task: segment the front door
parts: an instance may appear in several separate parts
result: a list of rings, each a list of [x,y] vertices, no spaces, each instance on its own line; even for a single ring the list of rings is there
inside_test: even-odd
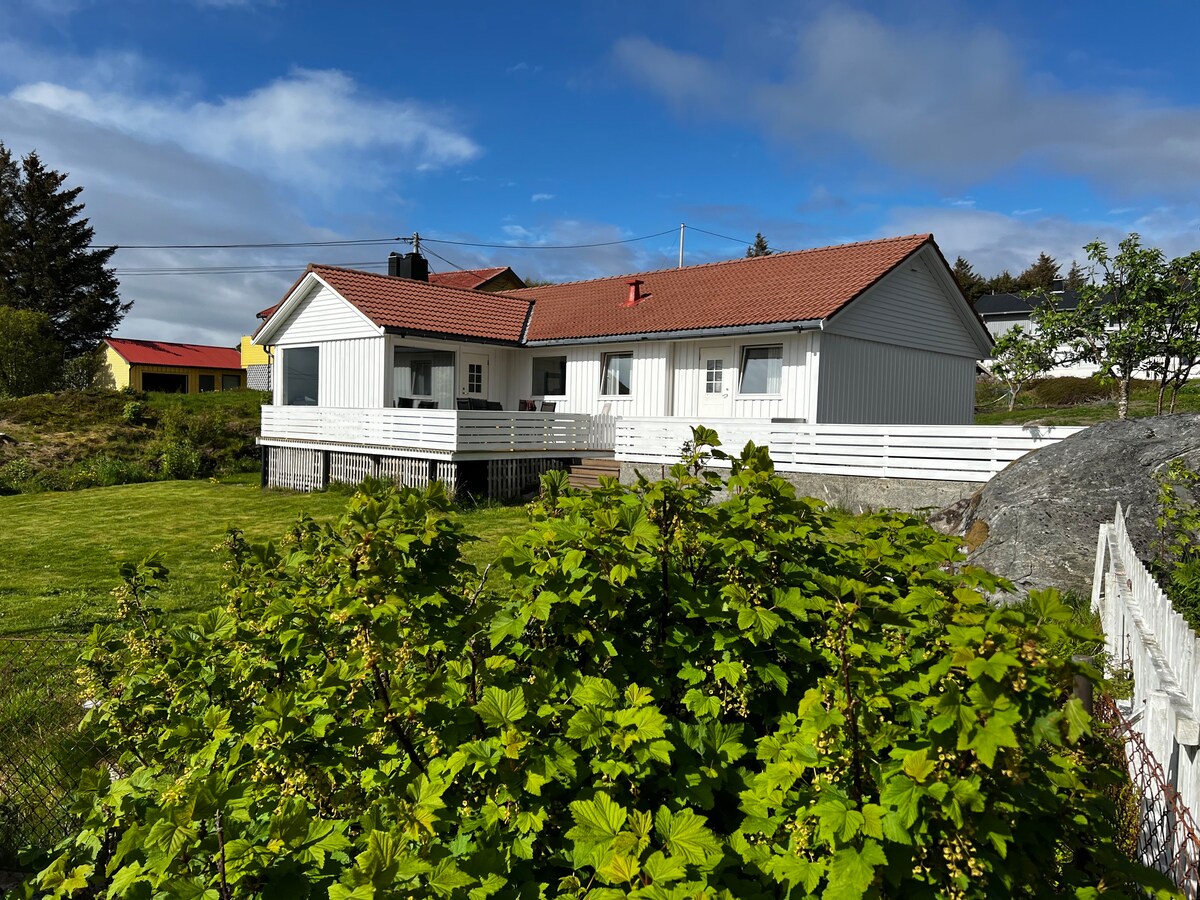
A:
[[[459,397],[479,401],[485,401],[488,397],[488,379],[489,357],[481,354],[463,353],[460,356],[459,383]]]
[[[717,418],[728,417],[731,413],[731,381],[733,374],[731,367],[732,349],[728,346],[715,346],[713,347],[701,347],[699,353],[700,394],[699,399],[699,415],[703,418]]]

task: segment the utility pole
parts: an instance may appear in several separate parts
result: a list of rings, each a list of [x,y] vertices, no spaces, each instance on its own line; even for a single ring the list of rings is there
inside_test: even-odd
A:
[[[414,232],[411,240],[413,247],[413,253],[419,255],[420,253],[420,237],[418,232]]]
[[[679,251],[679,258],[678,267],[683,269],[684,261],[684,254],[685,232],[686,227],[685,223],[681,223],[680,228]]]

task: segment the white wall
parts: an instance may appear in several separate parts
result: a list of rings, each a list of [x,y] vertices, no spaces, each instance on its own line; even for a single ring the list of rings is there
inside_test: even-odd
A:
[[[639,341],[622,343],[535,347],[520,350],[512,356],[513,409],[519,399],[547,399],[557,402],[556,411],[577,413],[650,416],[670,415],[673,374],[671,370],[672,343],[663,341]],[[533,356],[565,356],[567,360],[566,392],[561,395],[544,397],[532,393],[532,360]],[[608,352],[629,352],[633,353],[630,396],[601,396],[601,357]]]
[[[672,416],[697,416],[706,373],[702,367],[701,349],[718,345],[731,347],[731,370],[727,372],[733,391],[729,410],[725,415],[737,418],[764,418],[781,417],[811,419],[815,412],[817,363],[820,335],[816,332],[759,334],[736,338],[679,341],[674,344],[674,359],[675,373]],[[744,348],[782,344],[781,392],[778,396],[740,395],[737,390],[740,383],[742,352]]]
[[[817,413],[819,423],[861,424],[971,424],[974,419],[976,361],[971,357],[942,354],[826,333],[822,335]]]
[[[273,344],[279,346],[290,344],[311,344],[323,341],[380,336],[381,330],[356,309],[324,285],[319,284],[286,318],[280,326]]]

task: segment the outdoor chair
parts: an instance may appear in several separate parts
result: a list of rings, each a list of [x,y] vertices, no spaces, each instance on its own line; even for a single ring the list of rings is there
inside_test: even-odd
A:
[[[501,403],[497,401],[486,401],[486,409],[490,411],[502,411],[503,407]]]
[[[534,400],[519,400],[518,411],[537,411],[537,402]]]
[[[556,409],[556,401],[542,401],[541,406],[541,412],[554,412]]]
[[[420,409],[437,409],[438,405],[437,401],[427,400],[423,400],[418,403],[417,408]]]
[[[469,400],[466,398],[456,398],[456,409],[461,410],[468,410],[471,408]]]

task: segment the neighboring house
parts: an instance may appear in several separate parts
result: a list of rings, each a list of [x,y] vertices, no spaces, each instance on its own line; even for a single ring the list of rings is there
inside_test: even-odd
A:
[[[429,273],[427,262],[421,257],[415,256],[417,271],[412,270],[412,254],[404,256],[394,253],[389,256],[389,277],[417,278],[436,285],[488,292],[495,292],[525,288],[525,282],[508,266],[493,267],[437,273]],[[241,341],[242,365],[247,371],[248,387],[259,390],[270,390],[272,383],[271,376],[272,348],[254,343],[254,335],[243,335]],[[257,313],[256,318],[265,322],[281,304],[276,304]]]
[[[270,472],[318,464],[289,450],[338,454],[324,463],[377,472],[380,457],[433,461],[437,477],[466,477],[453,466],[486,462],[517,459],[550,461],[600,449],[602,421],[623,416],[684,417],[694,422],[740,420],[766,422],[964,424],[973,422],[975,361],[988,356],[993,342],[962,294],[931,235],[926,234],[494,294],[312,264],[265,322],[253,343],[274,346],[274,404],[264,408],[263,438]],[[537,403],[568,433],[550,435],[548,423],[527,410]]]
[[[246,386],[245,373],[241,366],[241,356],[237,348],[153,341],[106,338],[106,361],[114,386],[119,389],[129,387],[135,390],[177,393],[200,393],[242,388]]]
[[[1026,334],[1036,334],[1038,330],[1032,319],[1035,310],[1051,302],[1062,310],[1075,310],[1081,300],[1077,291],[1055,290],[1046,294],[1024,297],[1018,294],[1007,293],[981,296],[976,302],[975,310],[980,315],[993,339],[997,340],[1008,331],[1019,325]],[[1098,372],[1098,367],[1092,363],[1075,362],[1056,365],[1045,373],[1045,377],[1090,377]],[[1058,355],[1061,360],[1069,354],[1065,346],[1059,349]]]

